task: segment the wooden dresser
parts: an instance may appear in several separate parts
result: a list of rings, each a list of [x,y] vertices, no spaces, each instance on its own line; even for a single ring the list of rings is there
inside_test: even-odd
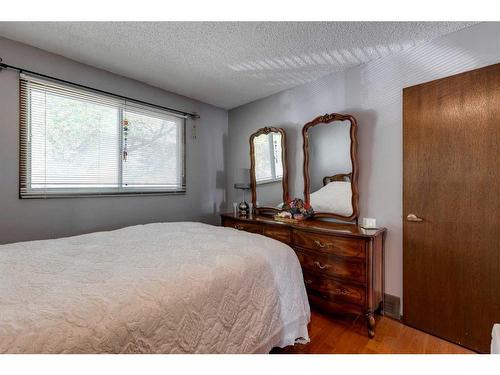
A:
[[[228,227],[264,235],[288,244],[294,249],[301,264],[310,303],[324,310],[331,312],[361,314],[367,319],[368,336],[374,337],[375,320],[374,312],[382,312],[384,282],[383,269],[383,258],[385,229],[366,230],[356,225],[335,223],[317,220],[308,220],[298,223],[287,223],[279,222],[268,216],[252,215],[245,217],[236,216],[232,214],[221,214],[222,225]]]

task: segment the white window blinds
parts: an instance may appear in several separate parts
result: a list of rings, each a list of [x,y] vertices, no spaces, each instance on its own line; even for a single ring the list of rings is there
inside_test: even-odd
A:
[[[20,197],[38,197],[162,193],[181,193],[185,191],[184,149],[185,145],[185,119],[154,107],[91,91],[23,74],[20,81],[21,118],[20,177]]]
[[[283,175],[283,169],[281,159],[282,155],[281,142],[281,134],[270,133],[268,134],[262,134],[254,138],[254,143],[256,159],[257,164],[255,169],[256,173],[256,183],[263,183],[275,181],[282,179]]]

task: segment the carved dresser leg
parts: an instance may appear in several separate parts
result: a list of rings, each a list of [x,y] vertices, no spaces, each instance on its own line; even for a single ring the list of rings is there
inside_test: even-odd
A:
[[[372,338],[375,336],[375,330],[374,332],[375,324],[375,320],[374,316],[372,312],[368,312],[366,315],[367,319],[367,327],[368,335],[371,339]]]

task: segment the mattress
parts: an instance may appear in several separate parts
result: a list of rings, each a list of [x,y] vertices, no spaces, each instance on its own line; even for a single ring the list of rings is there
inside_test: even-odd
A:
[[[500,324],[494,324],[492,331],[491,351],[491,354],[500,354]]]
[[[0,353],[268,353],[273,346],[281,347],[309,340],[307,329],[310,311],[299,262],[292,249],[285,244],[260,235],[198,223],[184,222],[180,223],[157,223],[52,240],[23,242],[0,246]]]

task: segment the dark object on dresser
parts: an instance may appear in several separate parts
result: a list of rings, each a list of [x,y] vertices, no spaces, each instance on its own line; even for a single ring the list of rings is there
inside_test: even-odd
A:
[[[247,217],[238,217],[231,214],[222,214],[221,218],[223,226],[260,234],[276,239],[289,245],[295,250],[302,267],[310,303],[329,312],[363,314],[367,320],[368,336],[374,337],[375,320],[373,315],[376,311],[381,312],[384,292],[383,259],[385,228],[366,230],[352,224],[345,224],[315,220],[307,220],[296,223],[278,222],[269,217],[257,215],[251,215]]]

